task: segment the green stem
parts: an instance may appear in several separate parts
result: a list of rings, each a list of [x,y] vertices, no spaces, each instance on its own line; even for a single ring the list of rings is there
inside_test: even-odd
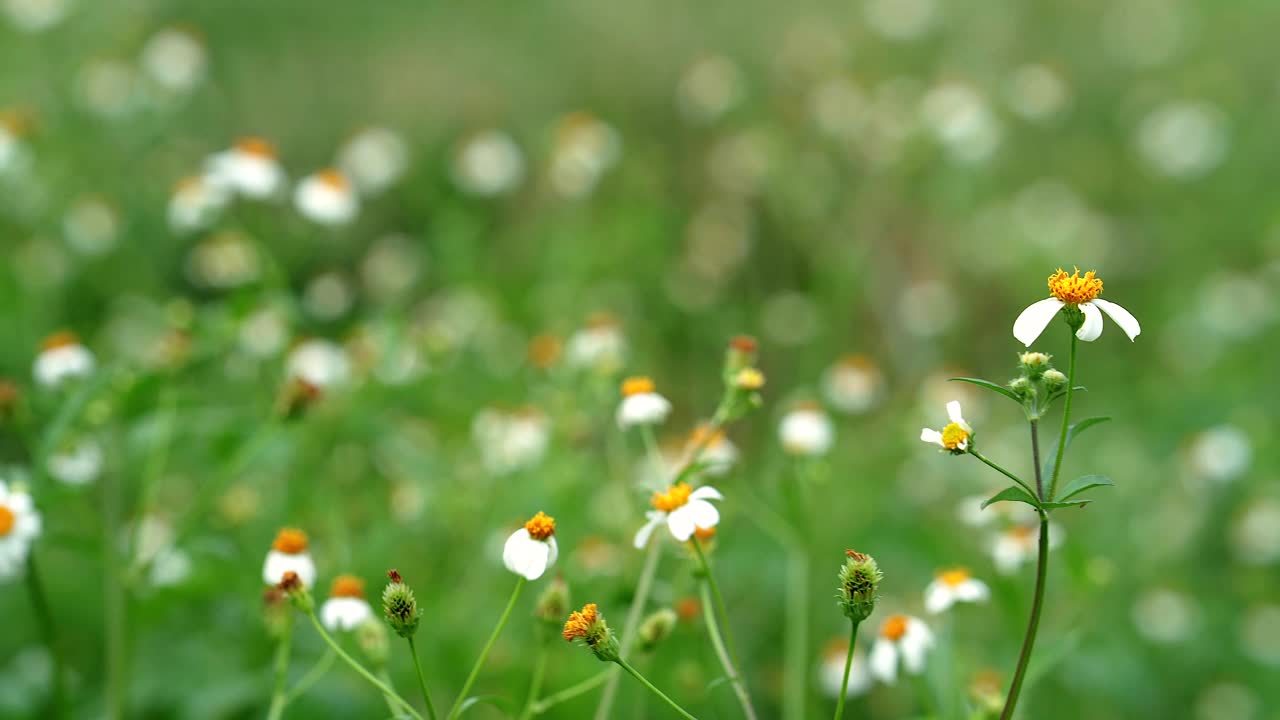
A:
[[[322,656],[293,687],[289,689],[285,696],[284,703],[287,706],[302,696],[322,678],[328,672],[336,658],[331,650],[327,649]]]
[[[467,697],[485,662],[510,616],[526,580],[523,576],[519,576],[506,607],[503,613],[485,645],[457,697],[447,717],[451,720],[457,716],[461,709],[461,705]]]
[[[402,698],[385,682],[377,678],[367,669],[347,653],[327,632],[312,609],[306,612],[308,617],[316,631],[333,652],[361,676],[385,695],[389,700],[406,711],[408,715],[416,720],[422,720],[421,715],[406,701]]]
[[[726,606],[700,541],[693,535],[690,539],[699,560],[706,584],[710,587],[720,619],[724,626],[723,634],[731,654],[736,657],[737,653],[729,627],[729,618]]]
[[[660,539],[657,532],[649,541],[644,563],[632,602],[625,620],[621,637],[621,651],[626,654],[631,650],[636,635],[635,631],[641,621],[654,580],[660,557]],[[608,681],[594,715],[594,720],[610,720],[611,707],[616,696],[621,671],[613,669],[608,672]]]
[[[805,720],[806,712],[808,651],[807,646],[809,623],[809,571],[807,554],[795,549],[788,553],[787,568],[786,603],[786,629],[785,682],[783,697],[784,711],[783,717],[789,720]]]
[[[852,620],[848,650],[842,680],[842,684],[840,693],[835,711],[834,720],[840,720],[843,716],[845,702],[847,694],[848,683],[860,621]]]
[[[126,717],[126,669],[127,659],[126,636],[127,609],[123,581],[124,570],[119,556],[120,490],[118,479],[112,472],[102,474],[102,501],[105,630],[104,637],[106,664],[106,717],[110,720],[121,720]]]
[[[1047,513],[1040,511],[1040,532],[1038,546],[1037,573],[1032,606],[1029,622],[1017,665],[1000,720],[1010,720],[1013,716],[1032,653],[1042,610],[1046,581],[1049,544],[1049,530]]]
[[[395,696],[384,692],[383,697],[385,703],[391,713],[392,720],[397,720],[403,716],[401,706],[399,705]],[[394,685],[391,677],[385,666],[378,668],[377,677],[387,688],[394,690]]]
[[[1056,496],[1056,491],[1062,463],[1065,452],[1075,384],[1078,338],[1072,331],[1069,358],[1069,365],[1067,385],[1063,416],[1057,452],[1049,484],[1048,501],[1053,501]]]
[[[533,709],[540,693],[545,675],[545,671],[548,654],[548,650],[545,641],[540,646],[531,679],[528,695],[519,719],[526,720],[533,715]]]
[[[44,588],[37,569],[34,549],[28,553],[26,579],[30,600],[39,623],[44,640],[52,662],[52,678],[49,702],[52,718],[62,718],[64,713],[64,679],[65,675],[63,658],[59,646],[56,626]]]
[[[275,684],[269,711],[267,716],[268,720],[280,720],[283,716],[287,701],[286,685],[290,660],[293,619],[291,616],[288,622],[284,624],[281,637],[277,645],[274,663],[274,670]]]
[[[531,708],[531,715],[539,715],[544,713],[555,705],[568,701],[593,690],[603,685],[618,674],[618,668],[610,668],[565,689],[551,695],[533,704]]]
[[[995,463],[971,447],[969,453],[982,462],[1013,481],[1024,489],[1038,498],[1042,498],[1042,493],[1032,489],[1028,484],[1009,471]],[[1036,475],[1039,479],[1040,472],[1037,465]],[[1037,479],[1037,487],[1041,484]]]
[[[744,715],[748,720],[755,720],[755,713],[745,686],[735,669],[733,661],[722,637],[710,595],[709,584],[701,581],[700,586],[701,603],[703,607],[704,619],[713,648],[733,688]]]
[[[429,718],[436,720],[437,716],[436,711],[428,690],[421,664],[416,648],[414,637],[410,635],[406,638],[409,646],[421,692],[425,702]]]
[[[692,720],[698,720],[684,709],[645,678],[636,670],[623,659],[619,658],[615,662],[625,671],[669,705],[683,717]]]

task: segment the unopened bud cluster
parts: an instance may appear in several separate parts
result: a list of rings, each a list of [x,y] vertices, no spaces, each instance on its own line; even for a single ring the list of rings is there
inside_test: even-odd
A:
[[[758,344],[754,338],[746,335],[732,338],[726,352],[723,376],[725,387],[725,394],[721,410],[724,421],[739,419],[762,406],[763,400],[759,392],[766,382],[765,375],[756,367]]]
[[[416,632],[419,624],[421,612],[412,589],[404,583],[400,573],[393,569],[388,572],[389,583],[384,590],[382,597],[383,614],[394,631],[403,638],[412,637]]]
[[[1053,366],[1051,355],[1033,351],[1022,353],[1018,356],[1019,375],[1008,383],[1009,389],[1023,401],[1032,417],[1038,417],[1040,411],[1046,407],[1050,399],[1067,384],[1067,376]]]
[[[883,575],[876,562],[871,556],[852,550],[847,550],[845,563],[838,574],[840,584],[837,596],[838,604],[849,619],[855,622],[861,622],[871,615],[878,599],[878,587]]]

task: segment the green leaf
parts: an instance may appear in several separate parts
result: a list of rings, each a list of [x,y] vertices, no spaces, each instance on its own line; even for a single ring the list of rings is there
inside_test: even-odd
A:
[[[1095,474],[1091,474],[1076,478],[1061,488],[1059,500],[1066,500],[1087,490],[1097,487],[1110,486],[1114,486],[1114,482],[1109,478],[1103,475]]]
[[[991,390],[1007,397],[1020,405],[1024,404],[1024,400],[1007,387],[985,380],[976,378],[956,377],[948,379],[949,381],[958,382],[963,382],[971,384]]]
[[[461,716],[463,713],[481,703],[489,704],[507,714],[511,714],[513,709],[509,700],[500,696],[494,695],[485,695],[483,696],[475,696],[469,697],[462,702],[454,716]]]
[[[1041,505],[1035,497],[1018,485],[1013,485],[1001,491],[984,502],[981,507],[984,509],[993,503],[1006,501],[1021,502],[1040,509]]]
[[[1070,501],[1065,502],[1061,501],[1049,502],[1043,503],[1041,507],[1046,510],[1059,509],[1069,507],[1075,507],[1082,508],[1094,501],[1090,499],[1084,499],[1080,500]]]
[[[1065,448],[1069,449],[1075,438],[1089,428],[1112,420],[1107,416],[1099,417],[1087,418],[1069,426],[1067,431]],[[1055,444],[1053,452],[1047,456],[1043,464],[1042,473],[1046,479],[1051,477],[1055,458],[1057,453],[1057,445]]]

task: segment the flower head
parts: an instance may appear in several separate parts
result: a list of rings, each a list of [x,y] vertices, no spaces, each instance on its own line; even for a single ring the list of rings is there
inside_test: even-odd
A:
[[[558,556],[558,547],[554,536],[556,528],[555,519],[540,511],[519,529],[511,534],[505,544],[503,554],[504,563],[507,569],[529,580],[537,580],[550,567],[554,564]]]
[[[883,575],[876,562],[871,556],[852,550],[847,550],[845,563],[838,574],[840,584],[837,595],[838,603],[847,617],[856,622],[861,622],[872,614],[878,599],[878,587]]]
[[[568,339],[565,345],[565,355],[567,364],[576,370],[592,370],[602,373],[611,373],[620,368],[627,350],[627,342],[618,319],[610,314],[601,312],[591,315],[583,328],[573,333]]]
[[[313,587],[316,577],[316,569],[308,548],[309,544],[306,532],[293,528],[284,528],[279,531],[266,558],[263,569],[263,580],[270,585],[279,584],[286,573],[293,573],[304,587]]]
[[[1016,524],[995,536],[990,545],[990,550],[996,569],[1002,574],[1008,575],[1016,572],[1022,565],[1035,557],[1038,551],[1037,547],[1039,540],[1040,529],[1038,524]],[[1052,550],[1062,542],[1062,530],[1056,523],[1049,523],[1049,546]]]
[[[960,403],[956,401],[950,401],[946,406],[949,418],[951,422],[940,431],[927,428],[922,429],[920,437],[922,441],[934,444],[953,454],[963,454],[969,450],[973,433],[973,429],[965,420],[962,415]]]
[[[671,634],[678,622],[677,612],[670,608],[662,608],[653,612],[643,620],[637,632],[640,649],[645,652],[651,652],[667,637]]]
[[[608,626],[603,615],[599,611],[596,604],[590,603],[570,615],[563,627],[562,635],[565,640],[571,643],[579,639],[602,661],[609,662],[616,661],[619,657],[619,642]]]
[[[1055,316],[1064,310],[1068,313],[1067,318],[1080,340],[1090,342],[1097,339],[1101,334],[1103,326],[1102,315],[1104,311],[1133,341],[1142,330],[1136,318],[1122,307],[1098,297],[1103,289],[1103,282],[1092,270],[1081,276],[1077,267],[1071,276],[1060,269],[1048,278],[1048,285],[1051,296],[1027,307],[1014,322],[1013,335],[1028,347],[1036,340]]]
[[[34,377],[39,384],[46,387],[57,387],[70,378],[87,376],[93,372],[95,367],[95,359],[92,353],[81,343],[76,335],[69,331],[61,331],[48,337],[42,344],[41,350],[36,357],[33,369]]]
[[[713,528],[719,523],[719,512],[709,500],[722,500],[723,496],[709,485],[694,489],[686,483],[679,482],[664,491],[652,493],[651,502],[654,509],[647,513],[648,522],[636,534],[634,544],[637,549],[645,547],[655,529],[665,523],[675,539],[683,543],[691,538],[697,528]]]
[[[42,527],[41,516],[35,509],[31,497],[25,490],[18,487],[11,487],[0,480],[0,581],[12,577],[22,571],[32,544],[40,534]]]
[[[359,211],[359,200],[353,184],[343,172],[330,168],[317,172],[302,179],[295,189],[294,202],[299,212],[305,217],[317,223],[325,225],[342,225],[351,222]]]
[[[372,610],[365,597],[363,579],[350,575],[341,575],[335,579],[331,587],[329,598],[321,606],[320,615],[323,625],[330,631],[349,631],[355,629],[373,616]]]
[[[834,426],[830,418],[822,408],[815,403],[803,403],[797,405],[784,415],[779,426],[779,436],[784,450],[790,454],[800,456],[819,456],[828,453],[834,440]]]
[[[629,377],[622,383],[621,392],[623,399],[618,409],[617,420],[619,427],[625,430],[636,425],[654,425],[663,423],[671,411],[671,404],[667,399],[657,393],[653,381],[647,377]]]
[[[384,616],[395,631],[402,637],[412,637],[416,632],[420,620],[421,612],[412,589],[405,584],[399,572],[393,569],[387,572],[390,581],[384,590],[382,597],[382,605]]]
[[[838,412],[849,414],[863,413],[873,407],[883,392],[884,378],[878,366],[866,355],[849,355],[842,358],[826,370],[822,378],[823,395],[828,404]]]
[[[838,698],[844,685],[844,669],[848,651],[848,638],[838,637],[831,640],[823,650],[820,669],[818,675],[821,688],[824,694],[832,698]],[[847,695],[853,697],[863,695],[871,689],[873,682],[868,667],[866,654],[856,647],[849,673]]]
[[[928,612],[935,614],[940,613],[950,608],[957,602],[984,603],[990,596],[990,590],[986,584],[972,576],[968,570],[963,568],[954,568],[939,573],[925,590],[925,607]]]
[[[237,141],[233,147],[211,157],[206,164],[206,176],[219,187],[248,198],[259,200],[268,198],[279,193],[285,182],[284,172],[278,160],[274,144],[259,137],[246,137]]]
[[[890,616],[883,622],[870,654],[870,667],[872,675],[883,683],[890,684],[896,683],[899,661],[908,674],[917,675],[923,673],[926,653],[934,643],[932,632],[922,621],[914,617],[900,614]]]

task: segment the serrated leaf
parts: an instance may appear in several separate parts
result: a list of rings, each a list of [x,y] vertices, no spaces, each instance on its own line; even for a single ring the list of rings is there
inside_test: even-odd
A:
[[[1006,501],[1021,502],[1036,508],[1040,508],[1041,506],[1038,500],[1020,486],[1014,485],[1001,491],[984,502],[980,508],[984,509],[993,503]]]
[[[1114,486],[1114,482],[1109,478],[1103,475],[1097,474],[1091,474],[1078,477],[1065,485],[1061,490],[1059,500],[1065,501],[1072,497],[1092,488],[1108,486]]]
[[[1023,405],[1023,400],[1011,390],[1003,386],[983,379],[962,377],[949,378],[949,381],[960,382],[964,382],[988,389],[1007,397],[1020,405]]]

